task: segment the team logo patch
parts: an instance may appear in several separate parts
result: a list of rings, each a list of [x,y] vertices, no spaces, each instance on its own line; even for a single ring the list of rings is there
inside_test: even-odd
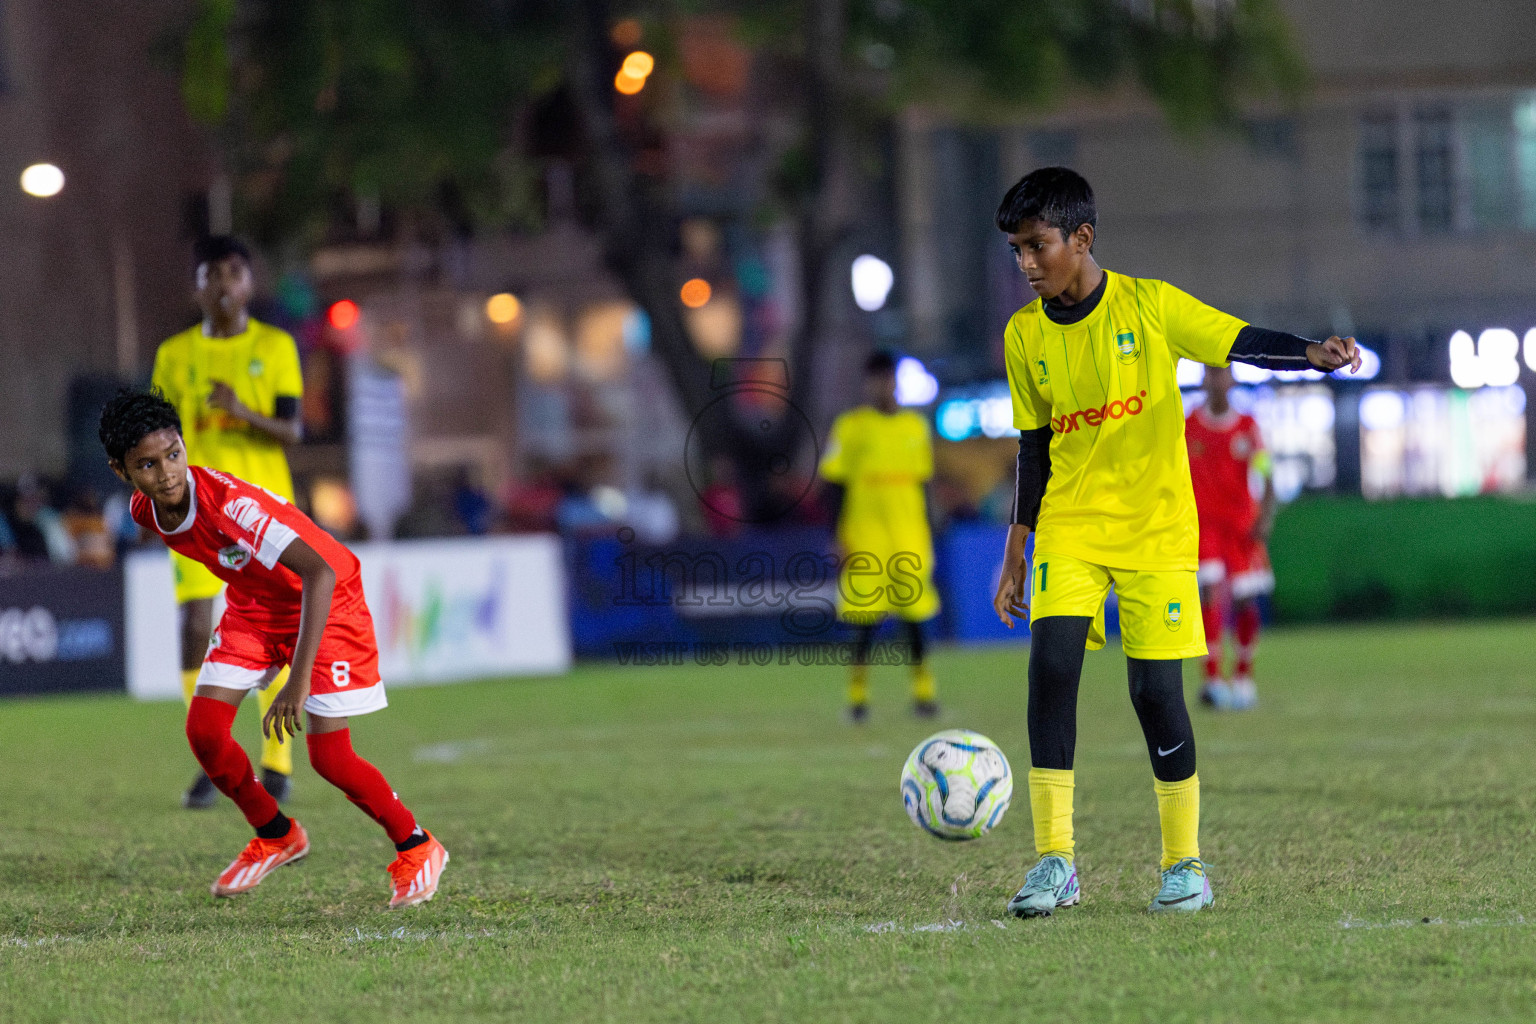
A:
[[[1140,348],[1134,333],[1130,330],[1116,334],[1116,342],[1117,356],[1122,363],[1127,364],[1134,362],[1140,354]]]
[[[1048,366],[1044,358],[1036,361],[1038,371],[1037,382],[1039,386],[1046,386],[1049,382]]]
[[[264,362],[259,358],[253,358],[250,362],[248,369],[249,374],[254,377],[258,377],[262,375],[264,371]]]
[[[1181,601],[1171,600],[1166,605],[1164,616],[1165,625],[1172,631],[1180,630],[1182,619]]]
[[[218,560],[221,566],[234,571],[242,570],[248,563],[251,557],[251,552],[237,544],[220,549],[218,553]]]

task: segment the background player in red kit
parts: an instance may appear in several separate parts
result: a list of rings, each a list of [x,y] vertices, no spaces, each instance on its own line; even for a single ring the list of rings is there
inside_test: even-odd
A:
[[[391,908],[421,903],[433,897],[449,855],[437,840],[418,825],[381,773],[352,749],[348,717],[380,710],[387,704],[378,671],[378,650],[355,556],[283,498],[216,470],[187,466],[178,413],[157,393],[123,393],[106,405],[98,433],[115,473],[135,488],[130,510],[138,524],[157,533],[172,550],[203,564],[227,584],[227,608],[214,633],[188,712],[186,732],[195,756],[216,787],[234,801],[258,834],[212,885],[214,896],[231,896],[250,890],[272,871],[310,852],[305,828],[281,813],[229,729],[247,691],[267,686],[287,664],[292,675],[262,719],[263,732],[285,738],[300,731],[300,710],[307,712],[307,747],[313,768],[384,828],[398,853],[388,869],[393,881]]]
[[[1219,709],[1247,709],[1257,702],[1252,660],[1260,627],[1259,596],[1273,591],[1274,581],[1266,549],[1276,506],[1270,460],[1255,419],[1232,408],[1227,397],[1234,382],[1229,368],[1207,368],[1205,380],[1208,401],[1187,418],[1186,436],[1199,523],[1199,579],[1208,650],[1201,701]],[[1226,613],[1229,605],[1236,636],[1236,659],[1230,684],[1222,674]],[[1256,501],[1249,481],[1255,473],[1263,479],[1263,497]]]

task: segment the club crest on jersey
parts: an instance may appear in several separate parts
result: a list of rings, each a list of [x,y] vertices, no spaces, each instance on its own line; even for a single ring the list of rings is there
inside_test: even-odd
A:
[[[1049,382],[1049,376],[1047,363],[1044,359],[1040,359],[1035,362],[1038,369],[1037,382],[1038,386],[1046,386]]]
[[[1127,331],[1116,334],[1116,344],[1117,356],[1123,364],[1129,364],[1135,361],[1140,353],[1140,348],[1133,331]]]
[[[247,565],[251,557],[250,551],[238,545],[232,545],[219,549],[217,557],[221,566],[232,571],[240,571]]]
[[[1182,619],[1181,601],[1171,600],[1166,605],[1164,616],[1165,625],[1172,631],[1176,631],[1181,627]]]
[[[249,374],[254,377],[260,377],[264,372],[264,362],[259,358],[253,358],[250,362],[248,368]]]

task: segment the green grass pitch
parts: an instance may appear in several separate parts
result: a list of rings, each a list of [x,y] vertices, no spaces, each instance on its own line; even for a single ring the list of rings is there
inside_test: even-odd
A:
[[[1003,906],[1033,858],[1026,786],[992,835],[967,845],[936,842],[905,820],[896,782],[905,755],[931,728],[905,715],[905,672],[876,670],[872,722],[860,730],[839,723],[843,674],[836,668],[581,668],[565,678],[395,691],[389,711],[358,721],[354,739],[454,854],[435,903],[390,914],[384,867],[393,854],[378,828],[302,765],[291,810],[311,831],[314,853],[248,895],[215,903],[207,887],[249,835],[233,806],[187,813],[175,801],[193,769],[177,705],[88,697],[0,702],[0,1020],[31,1021],[997,1021],[1441,1021],[1536,1020],[1536,688],[1532,684],[1532,621],[1276,630],[1261,648],[1261,709],[1226,718],[1195,710],[1204,806],[1203,847],[1218,898],[1211,911],[1169,920],[1143,912],[1156,887],[1157,829],[1151,777],[1116,651],[1088,655],[1079,718],[1077,837],[1085,903],[1045,921],[1003,920]],[[947,725],[981,729],[1027,770],[1022,649],[942,650],[935,657]],[[250,707],[238,723],[244,740],[256,731]]]

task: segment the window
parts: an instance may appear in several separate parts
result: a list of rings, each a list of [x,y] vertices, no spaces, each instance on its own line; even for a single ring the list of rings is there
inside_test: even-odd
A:
[[[1395,112],[1367,114],[1361,121],[1359,158],[1360,174],[1360,217],[1364,226],[1373,230],[1395,230],[1399,225],[1399,187],[1397,121]]]
[[[1536,94],[1527,93],[1515,102],[1513,120],[1514,148],[1520,226],[1528,230],[1536,229]]]
[[[1450,231],[1454,225],[1456,196],[1455,145],[1451,112],[1444,108],[1424,108],[1414,112],[1414,131],[1417,227],[1425,233],[1442,233]]]

